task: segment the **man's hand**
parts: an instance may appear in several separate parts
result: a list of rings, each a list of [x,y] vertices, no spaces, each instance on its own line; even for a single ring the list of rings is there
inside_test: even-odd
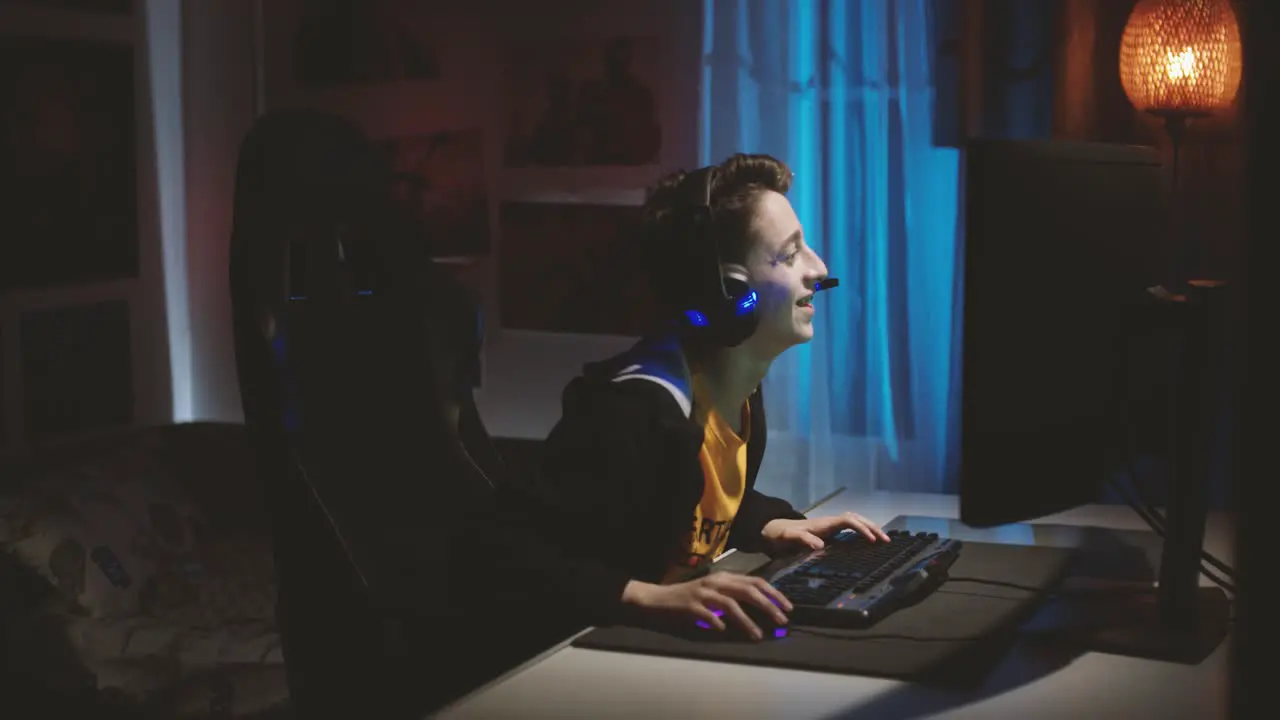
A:
[[[824,547],[824,540],[844,529],[851,529],[861,533],[871,541],[889,542],[889,537],[878,525],[855,513],[846,513],[842,515],[798,520],[784,519],[775,519],[764,526],[762,534],[767,550],[771,553],[791,553],[809,549],[816,550]]]
[[[633,580],[625,587],[622,599],[625,604],[634,608],[648,621],[660,624],[684,623],[691,627],[700,619],[716,630],[725,631],[727,620],[757,641],[763,637],[761,630],[746,614],[742,605],[750,605],[772,617],[780,626],[787,623],[787,615],[793,608],[790,602],[776,589],[761,578],[723,572],[716,572],[694,580],[670,585],[657,585]]]

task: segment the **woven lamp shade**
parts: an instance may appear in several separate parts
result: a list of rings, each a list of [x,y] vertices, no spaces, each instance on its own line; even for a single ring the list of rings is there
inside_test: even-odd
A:
[[[1205,115],[1229,106],[1235,97],[1241,78],[1242,57],[1238,24],[1227,0],[1141,0],[1131,13],[1122,37],[1119,61],[1123,89],[1135,108],[1158,115],[1181,114],[1190,116]]]

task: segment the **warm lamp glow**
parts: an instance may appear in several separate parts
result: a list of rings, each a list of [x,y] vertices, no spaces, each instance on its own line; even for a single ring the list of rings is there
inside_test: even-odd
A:
[[[1122,85],[1128,97],[1137,109],[1159,115],[1180,114],[1190,116],[1203,115],[1228,107],[1234,99],[1240,82],[1242,58],[1237,20],[1226,0],[1140,0],[1130,16],[1122,37],[1119,62]]]

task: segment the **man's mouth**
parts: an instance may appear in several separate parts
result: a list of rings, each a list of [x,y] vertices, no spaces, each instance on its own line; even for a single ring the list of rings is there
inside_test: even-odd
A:
[[[796,305],[800,307],[806,307],[811,306],[814,295],[811,294],[797,301]]]

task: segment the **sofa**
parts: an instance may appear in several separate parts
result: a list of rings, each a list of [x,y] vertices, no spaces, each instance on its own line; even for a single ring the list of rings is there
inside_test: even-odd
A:
[[[0,646],[5,660],[0,675],[0,717],[290,718],[283,661],[273,616],[275,597],[271,543],[261,491],[255,480],[244,426],[203,422],[120,430],[0,460]]]

